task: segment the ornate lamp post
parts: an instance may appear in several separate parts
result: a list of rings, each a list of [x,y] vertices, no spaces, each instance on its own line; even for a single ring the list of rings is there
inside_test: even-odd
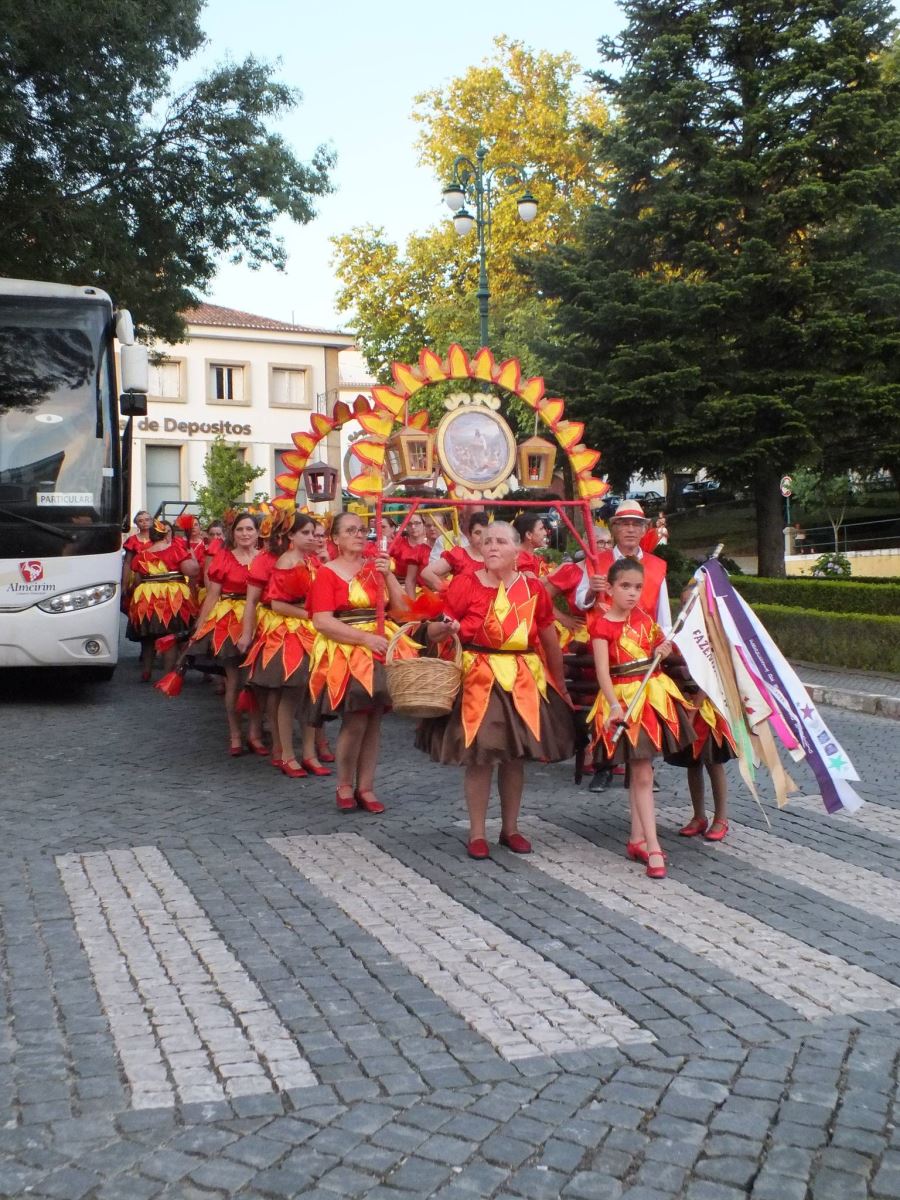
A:
[[[463,154],[454,160],[451,180],[443,190],[443,199],[453,214],[453,222],[458,234],[465,237],[475,225],[479,247],[479,280],[477,293],[479,308],[481,346],[488,346],[488,316],[490,296],[487,273],[487,241],[490,235],[493,193],[495,188],[508,191],[514,188],[525,188],[517,202],[519,217],[527,224],[537,216],[538,202],[528,189],[527,172],[516,163],[504,162],[484,168],[489,149],[480,143],[475,152],[475,161]],[[466,201],[474,199],[474,215],[465,207]]]

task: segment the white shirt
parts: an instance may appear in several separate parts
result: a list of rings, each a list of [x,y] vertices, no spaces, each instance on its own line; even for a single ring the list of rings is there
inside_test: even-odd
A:
[[[671,633],[672,625],[671,611],[666,579],[663,577],[660,588],[655,620],[665,634]],[[582,578],[575,591],[575,604],[580,610],[585,611],[591,607],[593,599],[588,604],[588,596],[592,595],[589,583],[589,574],[586,561],[582,566]],[[618,547],[614,545],[613,550],[614,562],[626,557]],[[644,558],[644,552],[639,546],[630,556],[640,561]]]

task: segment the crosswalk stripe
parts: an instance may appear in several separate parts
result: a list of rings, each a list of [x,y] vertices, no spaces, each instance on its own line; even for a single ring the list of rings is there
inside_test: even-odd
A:
[[[732,824],[727,839],[715,844],[718,852],[741,860],[760,870],[785,875],[793,882],[861,911],[867,915],[891,922],[900,922],[900,900],[896,881],[887,879],[874,871],[845,863],[830,855],[780,837],[773,833],[742,825]],[[660,814],[683,814],[684,809],[662,804],[659,809]]]
[[[60,856],[56,862],[131,1091],[134,1108],[161,1107],[316,1085],[316,1079],[288,1031],[236,958],[231,954],[192,895],[157,848],[143,848]]]
[[[792,798],[785,812],[790,813],[800,810],[820,817],[823,822],[831,823],[842,832],[852,832],[854,828],[861,828],[880,836],[900,840],[900,809],[891,808],[885,805],[868,802],[853,814],[842,810],[835,814],[827,814],[819,795]]]
[[[323,894],[379,942],[509,1060],[581,1049],[654,1041],[654,1037],[609,1002],[533,950],[447,895],[441,888],[358,835],[349,833],[324,836],[299,836],[269,839],[269,843]]]
[[[534,851],[527,863],[605,907],[631,919],[784,1002],[807,1018],[900,1007],[900,990],[874,974],[810,946],[679,882],[672,874],[664,882],[647,879],[641,867],[626,860],[620,852],[609,851],[564,828],[535,817],[522,826],[534,840]]]

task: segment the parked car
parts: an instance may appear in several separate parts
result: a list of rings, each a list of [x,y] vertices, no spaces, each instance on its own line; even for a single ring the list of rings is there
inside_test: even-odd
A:
[[[657,491],[649,489],[644,490],[639,489],[628,492],[627,499],[636,501],[641,504],[646,512],[657,512],[665,505],[665,497]]]
[[[697,481],[686,484],[682,492],[682,497],[687,505],[698,505],[712,503],[719,503],[734,499],[734,493],[727,490],[716,480],[707,479],[702,481]]]

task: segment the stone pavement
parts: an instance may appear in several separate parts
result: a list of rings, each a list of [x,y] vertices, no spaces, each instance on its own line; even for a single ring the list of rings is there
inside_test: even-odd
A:
[[[798,673],[805,684],[814,702],[900,720],[900,677],[867,672],[833,669],[804,664],[796,664]]]
[[[566,765],[531,770],[525,811],[536,854],[524,859],[498,849],[487,864],[465,858],[459,773],[433,766],[412,750],[410,725],[388,722],[378,789],[391,806],[382,818],[336,812],[330,780],[287,780],[254,756],[228,760],[220,701],[194,677],[174,702],[138,684],[135,663],[126,660],[112,685],[73,692],[52,684],[0,696],[7,764],[0,893],[0,1195],[110,1200],[369,1196],[377,1200],[570,1197],[576,1200],[846,1200],[900,1197],[900,927],[896,724],[861,712],[831,711],[828,719],[863,775],[863,811],[833,819],[809,796],[780,813],[767,801],[772,830],[738,784],[733,785],[733,832],[720,847],[680,840],[673,834],[688,812],[683,773],[662,767],[659,806],[671,876],[656,883],[622,855],[627,830],[622,789],[595,796],[574,785]]]

